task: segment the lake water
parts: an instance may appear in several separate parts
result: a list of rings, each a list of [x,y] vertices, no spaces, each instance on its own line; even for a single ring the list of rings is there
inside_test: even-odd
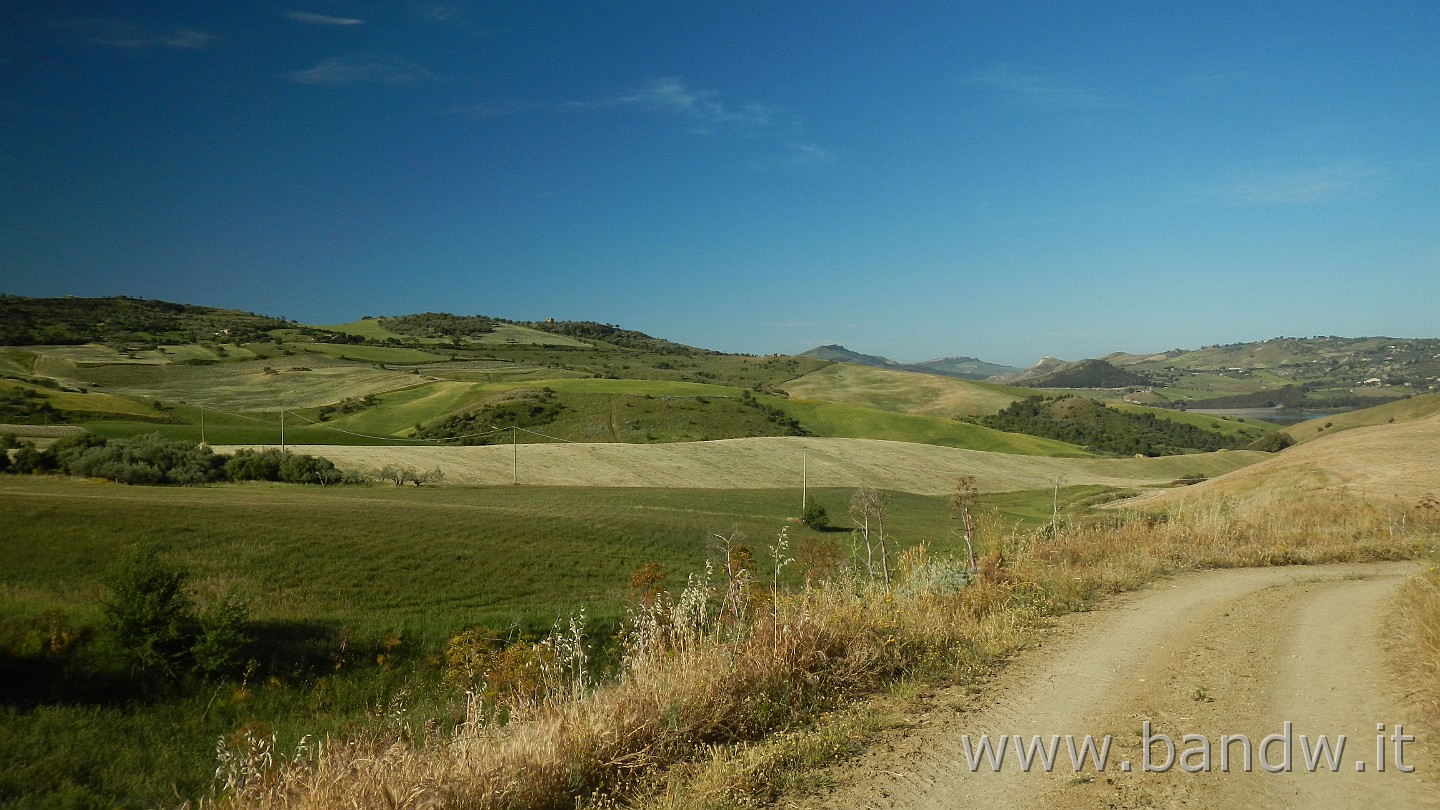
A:
[[[1340,412],[1328,411],[1304,411],[1282,410],[1270,408],[1236,409],[1208,409],[1190,408],[1187,412],[1217,416],[1228,416],[1234,418],[1256,419],[1281,424],[1292,424],[1313,419],[1331,417]]]

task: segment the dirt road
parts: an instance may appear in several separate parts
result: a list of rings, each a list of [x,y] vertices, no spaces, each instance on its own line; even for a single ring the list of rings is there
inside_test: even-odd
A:
[[[977,695],[940,693],[925,715],[855,763],[839,768],[835,790],[807,801],[817,807],[956,808],[1293,807],[1297,808],[1440,807],[1440,744],[1405,704],[1405,690],[1393,668],[1401,651],[1388,630],[1394,599],[1413,565],[1395,563],[1232,570],[1182,576],[1064,621],[1044,643],[1022,654]],[[1015,734],[1025,753],[1039,734],[1043,752],[1059,734],[1053,771],[1047,774],[1037,756],[1027,773],[1016,753]],[[1064,735],[1084,755],[1084,735],[1093,735],[1097,748],[1112,735],[1105,769],[1097,770],[1093,753],[1077,770]],[[981,747],[981,734],[996,744],[1009,735],[998,772]],[[1318,738],[1329,740],[1335,767]],[[1202,737],[1209,742],[1209,763],[1204,762]],[[1238,734],[1250,740],[1249,756]]]

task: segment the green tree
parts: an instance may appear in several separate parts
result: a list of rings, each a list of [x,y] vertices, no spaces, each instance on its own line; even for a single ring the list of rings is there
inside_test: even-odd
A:
[[[1268,452],[1277,452],[1293,445],[1295,441],[1289,434],[1282,431],[1272,431],[1257,439],[1248,445],[1245,449]]]
[[[123,560],[104,580],[111,594],[102,602],[102,627],[106,640],[122,661],[129,665],[132,675],[143,675],[174,683],[190,671],[209,678],[235,670],[247,646],[254,640],[249,632],[250,607],[232,593],[201,612],[187,586],[188,573],[167,564],[153,549],[141,549]]]
[[[828,527],[828,513],[824,506],[813,500],[809,500],[802,512],[801,521],[812,530],[821,531]]]
[[[186,572],[168,566],[152,548],[135,553],[125,560],[104,580],[111,593],[102,604],[103,628],[109,640],[122,659],[130,665],[132,673],[153,674],[169,680],[176,680],[184,670],[199,629],[199,621],[193,601],[185,586]]]
[[[194,672],[206,677],[213,677],[230,673],[237,669],[243,656],[243,652],[254,640],[248,629],[250,612],[249,606],[232,593],[208,609],[199,614],[199,630],[190,650]]]
[[[287,454],[279,466],[278,472],[280,480],[290,483],[318,483],[325,485],[339,479],[339,473],[334,464],[329,459],[303,454]]]

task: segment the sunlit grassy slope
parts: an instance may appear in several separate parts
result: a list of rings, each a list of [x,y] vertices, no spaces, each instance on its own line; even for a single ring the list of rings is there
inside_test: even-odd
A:
[[[1312,441],[1327,435],[1359,427],[1413,421],[1440,413],[1440,393],[1421,395],[1369,408],[1306,421],[1286,427],[1284,431],[1301,443]]]
[[[993,414],[1014,401],[1034,394],[1029,389],[909,372],[836,363],[786,383],[783,387],[793,399],[827,401],[904,413],[944,417]]]
[[[1146,508],[1174,503],[1183,499],[1224,497],[1244,501],[1280,496],[1295,497],[1315,492],[1352,493],[1380,499],[1394,499],[1413,504],[1423,497],[1440,495],[1440,412],[1416,419],[1358,427],[1336,433],[1328,430],[1320,437],[1285,450],[1254,465],[1185,489],[1146,495],[1132,503]]]
[[[1170,409],[1149,407],[1120,402],[1107,402],[1106,404],[1126,412],[1152,414],[1156,417],[1186,424],[1227,435],[1237,435],[1253,440],[1279,428],[1277,424],[1256,419],[1195,413]]]

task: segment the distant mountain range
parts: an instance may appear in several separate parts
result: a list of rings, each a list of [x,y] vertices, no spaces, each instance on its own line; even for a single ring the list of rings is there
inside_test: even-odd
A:
[[[1177,349],[1151,354],[1112,353],[1102,358],[1068,361],[1047,356],[1029,369],[994,364],[968,357],[952,357],[905,365],[880,356],[855,353],[837,344],[805,351],[804,356],[878,367],[1042,388],[1107,388],[1152,387],[1157,391],[1175,387],[1207,392],[1206,396],[1276,390],[1289,384],[1313,392],[1330,391],[1337,395],[1357,387],[1391,392],[1440,390],[1440,338],[1343,337],[1320,336],[1307,338],[1281,337],[1255,342],[1205,346],[1198,349]]]
[[[799,355],[831,361],[966,379],[982,380],[994,377],[1022,373],[1027,370],[1016,367],[991,363],[969,356],[954,356],[934,359],[911,364],[904,364],[886,357],[855,352],[837,344],[815,347]]]

